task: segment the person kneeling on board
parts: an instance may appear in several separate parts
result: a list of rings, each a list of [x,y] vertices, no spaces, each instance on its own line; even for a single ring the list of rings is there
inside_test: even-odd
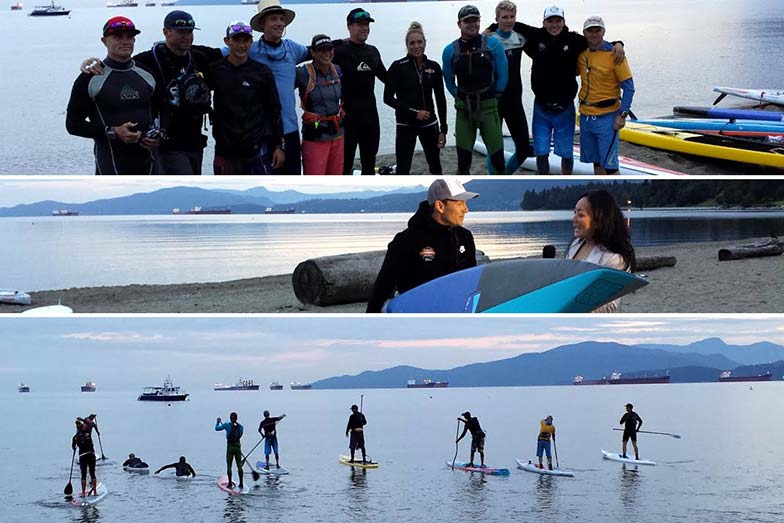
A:
[[[466,467],[474,467],[474,460],[475,454],[478,450],[480,457],[480,467],[485,467],[484,446],[486,434],[481,427],[477,417],[472,417],[468,410],[462,414],[463,418],[458,417],[457,420],[464,423],[464,429],[461,435],[456,439],[457,444],[470,430],[472,438],[470,456],[470,460]]]
[[[243,433],[243,426],[237,422],[238,416],[236,412],[230,413],[230,422],[222,423],[221,417],[216,420],[215,431],[226,431],[226,439],[227,443],[226,452],[226,458],[228,482],[228,488],[232,489],[235,485],[232,481],[232,460],[236,461],[238,472],[240,490],[244,489],[242,464],[243,460],[240,440]]]
[[[190,464],[187,463],[185,456],[180,456],[179,461],[174,463],[169,464],[161,467],[153,473],[158,474],[162,471],[171,468],[175,468],[175,476],[180,477],[190,476],[195,477],[196,475],[195,471]]]
[[[72,439],[72,450],[78,447],[79,453],[79,464],[81,475],[81,497],[92,496],[97,495],[96,462],[96,457],[91,435],[92,427],[86,424],[82,418],[77,418],[76,423],[76,433]],[[91,480],[91,490],[87,493],[86,482],[88,467]]]
[[[364,437],[364,426],[368,423],[363,413],[359,412],[358,406],[354,404],[351,408],[352,413],[349,418],[346,429],[346,437],[350,437],[349,449],[350,449],[350,459],[349,463],[354,463],[355,459],[355,451],[360,448],[362,455],[362,463],[367,463],[367,460]]]
[[[146,468],[150,466],[140,458],[136,457],[134,453],[130,453],[127,460],[124,461],[122,465],[123,467],[138,468]]]
[[[264,450],[266,462],[265,470],[269,470],[270,453],[274,452],[276,464],[276,468],[280,469],[280,461],[276,428],[276,424],[283,419],[287,415],[283,414],[278,417],[270,417],[269,411],[265,410],[263,413],[264,418],[260,423],[258,430],[262,437],[265,441],[264,446]]]
[[[624,425],[624,429],[622,437],[622,453],[621,457],[628,458],[626,453],[627,449],[627,444],[630,438],[631,439],[635,454],[635,459],[639,461],[639,452],[637,444],[637,433],[640,429],[643,423],[643,422],[639,415],[633,411],[633,405],[630,403],[625,404],[626,412],[620,420],[620,425]]]
[[[455,179],[436,179],[429,187],[426,201],[420,203],[417,211],[409,220],[407,229],[397,234],[389,245],[383,264],[378,274],[366,309],[368,313],[381,312],[385,301],[393,296],[395,291],[402,293],[436,278],[461,270],[476,266],[476,250],[472,233],[461,226],[468,210],[466,201],[478,197],[478,193],[469,192]]]
[[[543,470],[543,454],[546,453],[549,470],[553,470],[551,450],[551,439],[555,441],[555,429],[552,416],[547,416],[546,418],[540,421],[540,431],[537,440],[537,446],[538,468]]]

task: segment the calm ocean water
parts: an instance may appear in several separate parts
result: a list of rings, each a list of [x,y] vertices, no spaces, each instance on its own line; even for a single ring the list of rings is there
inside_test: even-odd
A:
[[[775,51],[784,48],[784,4],[779,0],[693,0],[598,0],[587,4],[581,0],[564,0],[567,24],[578,31],[587,15],[602,14],[608,25],[608,37],[624,40],[637,88],[633,109],[640,118],[669,114],[673,105],[709,105],[715,96],[711,88],[716,85],[781,89],[784,54]],[[143,31],[137,38],[136,51],[145,50],[162,37],[160,27],[168,7],[107,9],[101,0],[57,0],[72,11],[71,17],[34,18],[26,15],[34,0],[25,2],[25,11],[0,10],[0,32],[4,38],[4,52],[0,66],[7,81],[0,83],[0,97],[4,102],[0,111],[0,174],[93,174],[92,141],[67,135],[64,126],[65,108],[82,59],[91,56],[104,56],[105,49],[99,40],[101,26],[110,15],[129,15]],[[455,18],[461,2],[443,2],[374,4],[368,7],[377,21],[372,27],[370,42],[379,48],[386,65],[405,54],[403,39],[410,20],[420,20],[428,34],[429,56],[438,60],[445,45],[458,36]],[[307,44],[315,33],[326,33],[335,38],[346,36],[345,17],[350,5],[301,4],[292,6],[298,15],[285,36]],[[249,19],[256,9],[250,5],[188,6],[202,30],[196,34],[197,44],[221,46],[226,24],[235,19]],[[379,101],[382,126],[381,152],[393,152],[394,120],[393,111],[382,104],[382,85],[377,84],[376,96]],[[537,26],[546,3],[519,3],[518,19]],[[532,105],[529,76],[530,61],[526,59],[523,66],[525,108],[530,112]],[[486,23],[493,21],[495,1],[477,1]],[[205,158],[205,165],[211,165],[212,143]]]
[[[298,263],[312,257],[385,249],[394,234],[404,228],[410,214],[335,214],[320,215],[143,216],[7,218],[0,220],[0,243],[8,247],[1,261],[2,287],[29,290],[48,290],[75,287],[145,283],[181,283],[219,281],[291,273]],[[733,240],[766,236],[784,231],[784,211],[762,212],[673,210],[669,211],[632,211],[632,242],[638,247],[679,242]],[[470,212],[465,223],[474,234],[477,246],[493,259],[541,255],[543,245],[555,244],[560,257],[572,236],[571,211],[533,212]]]
[[[191,401],[169,405],[134,401],[140,390],[111,390],[108,383],[93,394],[77,393],[84,371],[73,371],[55,383],[34,383],[31,394],[18,394],[3,387],[2,418],[19,430],[6,430],[0,447],[8,521],[106,522],[125,521],[251,522],[266,519],[281,521],[536,521],[677,521],[702,522],[729,521],[778,522],[784,512],[784,482],[778,437],[784,428],[780,417],[771,415],[779,406],[782,382],[746,384],[702,384],[406,390],[212,392],[207,384],[190,387]],[[246,497],[229,498],[215,487],[216,479],[225,469],[225,436],[213,430],[215,418],[237,410],[246,432],[242,442],[245,453],[258,441],[256,430],[263,409],[288,415],[279,426],[281,461],[292,473],[279,479],[261,479]],[[78,510],[60,501],[68,478],[74,417],[97,412],[104,454],[116,463],[98,468],[98,478],[108,486],[110,495],[97,507]],[[454,457],[456,417],[466,409],[478,417],[487,433],[486,463],[512,469],[510,477],[482,477],[448,469],[444,462]],[[641,457],[659,462],[656,467],[630,466],[602,460],[600,450],[620,451],[620,433],[612,431],[630,400],[645,421],[644,429],[682,434],[682,439],[640,434]],[[560,467],[575,471],[575,478],[542,477],[514,469],[514,458],[533,459],[539,420],[549,414],[555,416]],[[368,453],[382,464],[378,470],[354,471],[336,462],[347,446],[344,431],[350,404],[358,403],[363,393]],[[118,464],[132,451],[156,468],[186,454],[198,477],[190,483],[124,473]],[[469,442],[462,441],[457,459],[467,459]],[[138,387],[160,384],[140,376]],[[264,456],[256,449],[250,461]],[[78,471],[73,484],[78,489]]]

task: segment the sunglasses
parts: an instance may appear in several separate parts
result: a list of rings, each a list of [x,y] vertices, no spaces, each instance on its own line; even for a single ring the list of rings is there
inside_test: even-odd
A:
[[[115,21],[110,23],[106,26],[105,30],[114,29],[127,29],[134,30],[135,26],[133,22],[124,20],[119,21]]]
[[[252,28],[244,23],[240,23],[229,26],[227,33],[231,35],[240,34],[238,33],[251,34],[252,32]]]
[[[186,19],[176,19],[171,25],[176,28],[194,28],[195,26],[195,21],[192,19],[184,20]]]
[[[370,13],[364,11],[356,13],[352,16],[352,20],[364,19],[365,18],[370,18]]]

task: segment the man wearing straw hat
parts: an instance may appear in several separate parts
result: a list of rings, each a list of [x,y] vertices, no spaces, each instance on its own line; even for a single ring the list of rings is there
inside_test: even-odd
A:
[[[279,0],[263,0],[257,5],[258,12],[250,19],[250,26],[256,31],[262,33],[262,37],[252,45],[249,55],[251,59],[268,66],[273,72],[277,87],[282,112],[285,143],[285,161],[283,166],[274,170],[274,174],[300,175],[301,171],[301,147],[294,89],[295,85],[296,65],[309,59],[310,54],[306,46],[283,37],[286,27],[295,19],[295,12],[281,6]],[[228,54],[228,48],[224,48],[224,55]]]

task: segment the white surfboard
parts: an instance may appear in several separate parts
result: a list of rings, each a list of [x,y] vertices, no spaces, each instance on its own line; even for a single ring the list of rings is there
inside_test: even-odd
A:
[[[625,463],[641,465],[656,465],[656,462],[648,460],[637,460],[633,458],[628,457],[624,458],[619,453],[613,453],[602,450],[604,460],[605,459]]]
[[[74,311],[69,307],[58,304],[58,305],[45,306],[33,308],[24,311],[20,314],[35,316],[60,316],[70,314]]]
[[[725,96],[728,95],[738,97],[755,101],[759,103],[765,103],[779,105],[784,105],[784,90],[768,89],[749,89],[726,87],[714,87],[713,91],[720,93]],[[714,102],[714,105],[723,99],[723,95]]]
[[[566,470],[556,469],[551,470],[547,469],[540,469],[530,461],[526,462],[520,459],[516,459],[517,464],[519,469],[525,470],[525,471],[543,475],[550,475],[557,476],[574,477],[574,473],[570,471]]]
[[[275,464],[270,464],[269,469],[265,469],[266,462],[262,461],[257,461],[256,466],[259,473],[262,474],[271,476],[288,475],[289,471],[283,467],[276,467]]]
[[[98,483],[96,487],[96,495],[81,496],[81,493],[75,494],[69,502],[71,504],[78,507],[86,507],[94,505],[101,501],[108,495],[108,491],[106,487],[103,483]]]

